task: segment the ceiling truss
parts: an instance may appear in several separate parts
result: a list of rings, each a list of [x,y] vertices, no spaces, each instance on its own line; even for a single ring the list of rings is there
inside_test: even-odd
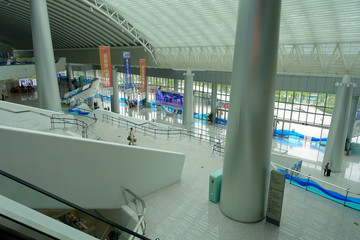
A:
[[[148,51],[152,57],[156,65],[156,59],[154,55],[154,49],[150,43],[150,42],[145,39],[140,32],[125,19],[121,17],[118,13],[110,8],[106,2],[99,0],[81,0],[85,3],[91,7],[91,9],[95,9],[99,12],[106,16],[108,21],[112,21],[116,23],[117,25],[121,27],[122,31],[124,32],[124,31],[133,38],[134,42],[138,42],[139,43],[144,47],[145,51]]]
[[[360,77],[360,42],[358,43],[337,43],[315,44],[280,44],[278,55],[278,73],[287,73],[325,75],[341,75],[349,74],[355,77]],[[170,67],[175,66],[186,69],[186,68],[206,70],[214,70],[231,71],[234,51],[234,46],[200,47],[155,48],[155,55],[160,67]]]

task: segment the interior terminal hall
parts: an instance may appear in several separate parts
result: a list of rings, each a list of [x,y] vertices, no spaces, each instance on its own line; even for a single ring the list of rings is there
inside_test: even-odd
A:
[[[360,0],[319,0],[315,1],[275,0],[0,0],[0,239],[9,240],[51,239],[154,240],[227,240],[360,239]]]

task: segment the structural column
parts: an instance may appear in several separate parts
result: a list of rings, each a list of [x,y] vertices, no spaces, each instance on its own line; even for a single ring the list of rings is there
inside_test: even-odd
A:
[[[230,105],[226,141],[220,204],[220,208],[223,213],[232,219],[243,222],[256,222],[264,219],[266,210],[265,206],[270,172],[270,161],[272,138],[272,130],[277,62],[281,0],[244,0],[239,2],[231,87]]]
[[[46,1],[32,0],[30,1],[31,21],[33,42],[33,46],[35,61],[35,66],[38,86],[39,102],[39,107],[45,109],[56,111],[61,111],[60,95],[59,90],[56,73],[55,61],[50,30]]]
[[[186,73],[184,73],[185,79],[184,94],[183,113],[183,124],[186,129],[190,130],[194,119],[193,100],[193,78],[194,74],[192,74],[190,68],[189,70],[188,68]]]
[[[178,79],[174,79],[174,92],[178,92]]]
[[[335,84],[338,86],[336,93],[336,98],[330,126],[329,134],[327,142],[326,147],[323,164],[325,166],[326,163],[329,162],[329,168],[334,172],[339,172],[342,170],[342,166],[344,154],[344,150],[346,137],[348,131],[348,127],[350,112],[352,98],[355,84],[351,83],[351,77],[348,75],[344,75],[342,83]]]
[[[68,63],[66,67],[68,82],[68,87],[70,91],[71,89],[71,83],[73,78],[72,75],[73,77],[72,72],[72,66]]]
[[[216,83],[212,83],[212,90],[211,107],[211,113],[213,113],[213,123],[215,123],[215,119],[217,114],[217,85]]]
[[[351,147],[351,141],[353,137],[353,133],[354,125],[356,117],[357,109],[358,111],[359,96],[353,96],[351,105],[350,114],[348,122],[348,127],[346,139],[350,140],[349,141],[349,146],[347,146],[348,148],[347,155],[349,155]]]
[[[145,93],[146,103],[143,103],[144,107],[147,107],[148,104],[146,104],[150,102],[148,96],[149,98],[148,89],[148,78],[150,77],[146,76],[145,79]]]
[[[117,72],[116,68],[114,68],[112,69],[112,73],[113,91],[113,96],[112,94],[113,101],[112,112],[117,113],[119,113],[119,92],[118,85]]]

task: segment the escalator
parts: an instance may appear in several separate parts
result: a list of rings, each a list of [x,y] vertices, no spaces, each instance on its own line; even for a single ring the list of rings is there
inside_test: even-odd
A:
[[[104,217],[96,209],[85,209],[29,183],[1,170],[0,171],[0,239],[46,239],[102,239],[106,240],[131,239],[135,237],[138,239],[149,239],[142,235],[145,230],[136,232],[120,225]],[[26,188],[26,195],[24,195],[24,188]]]

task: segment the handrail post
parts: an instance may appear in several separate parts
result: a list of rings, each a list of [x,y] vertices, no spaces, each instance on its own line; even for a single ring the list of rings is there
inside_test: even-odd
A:
[[[78,127],[79,125],[77,119],[76,118],[76,123],[77,129],[78,131]]]
[[[215,145],[214,143],[212,151],[212,156],[214,156],[215,147],[216,143]]]
[[[106,116],[107,124],[109,119],[108,117],[107,114]]]
[[[209,146],[211,146],[211,141],[212,143],[211,138],[212,138],[210,134],[210,136],[209,139],[210,137],[209,142]]]
[[[65,119],[63,119],[64,126],[64,130],[66,130],[66,126]]]
[[[156,129],[154,129],[154,134],[155,132],[154,136],[154,139],[156,139]]]
[[[169,139],[169,133],[170,129],[169,128],[171,127],[168,127],[167,134],[167,139]]]
[[[291,183],[293,172],[294,171],[290,170],[291,172],[289,181],[290,185]]]
[[[189,141],[191,141],[191,133],[192,135],[191,130],[187,130],[189,134]]]
[[[112,126],[114,122],[114,117],[111,117],[112,122]]]
[[[344,202],[344,206],[346,206],[346,203],[349,191],[349,187],[346,191],[346,194]]]
[[[118,119],[118,124],[119,122],[118,127],[119,128],[121,123],[120,116]]]
[[[178,130],[180,131],[180,138],[181,140],[182,130],[182,129]]]
[[[308,178],[306,186],[306,190],[305,188],[306,192],[307,190],[310,178],[310,174],[309,173]]]
[[[198,144],[201,144],[202,138],[202,134],[200,132],[200,143]]]
[[[54,128],[54,121],[53,120],[55,119],[51,118],[51,126],[50,130],[53,130]]]

